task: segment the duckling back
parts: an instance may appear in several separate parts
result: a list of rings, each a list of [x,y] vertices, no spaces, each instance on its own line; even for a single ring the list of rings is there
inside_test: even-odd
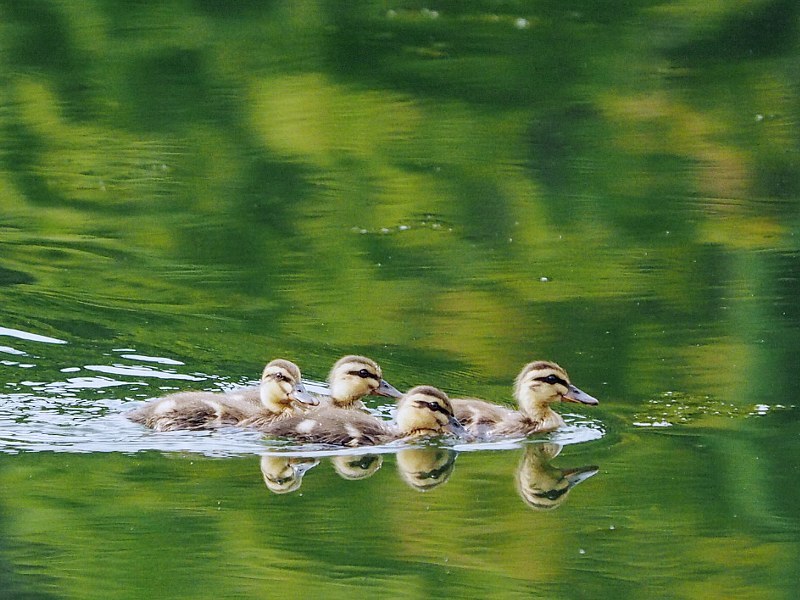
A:
[[[290,419],[302,415],[304,411],[294,406],[287,408],[278,413],[265,410],[261,407],[257,405],[256,409],[250,412],[243,418],[236,423],[239,427],[256,429],[261,430],[273,425],[280,421]]]
[[[513,412],[507,417],[492,427],[489,431],[489,435],[498,437],[514,435],[529,435],[554,431],[565,426],[565,422],[559,414],[549,408],[532,418],[521,413]]]
[[[349,446],[376,445],[393,439],[393,433],[386,422],[369,414],[351,410],[323,406],[302,414],[295,414],[272,422],[254,423],[251,426],[268,435],[280,437],[288,437],[303,443],[313,443]]]
[[[126,414],[127,418],[134,422],[142,424],[157,431],[190,430],[206,429],[236,424],[257,409],[257,405],[253,405],[244,398],[226,398],[225,394],[210,392],[178,392],[150,402]]]
[[[510,418],[515,412],[508,408],[482,400],[471,398],[450,399],[455,416],[469,433],[478,436],[483,436],[499,423]]]

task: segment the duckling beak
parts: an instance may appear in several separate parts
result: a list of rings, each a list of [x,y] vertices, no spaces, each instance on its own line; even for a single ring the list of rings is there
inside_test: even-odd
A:
[[[563,397],[563,401],[579,403],[590,405],[598,405],[599,401],[592,396],[584,392],[575,386],[571,384],[569,386],[569,391]]]
[[[577,485],[596,474],[599,470],[599,467],[593,465],[588,466],[562,470],[562,474],[569,483],[570,487]]]
[[[461,423],[455,416],[450,416],[448,422],[444,427],[444,429],[455,435],[460,437],[464,437],[468,436],[468,432]]]
[[[293,390],[291,395],[292,399],[302,403],[307,404],[314,406],[319,405],[319,400],[311,395],[306,389],[302,382],[298,382],[295,386]]]
[[[381,379],[380,382],[379,387],[372,391],[371,394],[373,395],[396,398],[399,398],[403,395],[396,388],[383,379]]]
[[[307,460],[293,464],[292,467],[293,470],[298,477],[302,477],[307,471],[313,468],[319,464],[319,459],[314,459],[312,460]]]

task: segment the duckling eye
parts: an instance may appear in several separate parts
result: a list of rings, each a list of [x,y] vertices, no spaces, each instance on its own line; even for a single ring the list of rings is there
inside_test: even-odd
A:
[[[377,380],[378,378],[377,376],[366,369],[364,367],[358,371],[351,371],[348,373],[365,379],[369,378]]]
[[[440,412],[444,414],[449,416],[450,412],[445,407],[438,403],[434,402],[419,401],[417,406],[422,406],[426,407],[433,412]]]
[[[285,381],[288,379],[287,378],[284,374],[280,373],[276,373],[274,376],[274,378],[278,381]]]
[[[550,384],[560,384],[568,388],[568,384],[563,379],[553,374],[547,375],[549,376],[534,378],[538,381],[544,382]]]

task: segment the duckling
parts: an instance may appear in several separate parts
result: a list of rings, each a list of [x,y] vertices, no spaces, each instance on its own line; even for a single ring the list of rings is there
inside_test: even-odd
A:
[[[294,412],[294,401],[315,405],[319,402],[309,395],[302,383],[299,368],[291,361],[276,359],[267,364],[263,371],[259,388],[224,393],[216,392],[179,392],[152,401],[128,413],[127,418],[158,431],[189,430],[206,429],[229,425],[236,425],[253,420],[272,420]]]
[[[442,391],[430,386],[417,386],[402,397],[398,405],[395,424],[391,424],[370,414],[326,406],[258,427],[260,431],[273,436],[289,437],[301,442],[349,446],[377,445],[396,440],[448,434],[462,435],[466,433],[461,425],[455,418],[448,398]]]
[[[425,492],[446,482],[452,473],[457,453],[451,449],[447,448],[423,447],[425,448],[413,448],[402,450],[397,453],[397,467],[402,479],[410,486],[419,491]]]
[[[373,475],[382,466],[383,458],[380,454],[363,454],[361,455],[344,455],[332,456],[330,459],[336,473],[345,480],[356,480],[365,479]]]
[[[549,462],[558,455],[561,450],[561,445],[552,443],[536,443],[526,447],[516,475],[517,490],[525,503],[536,510],[550,510],[558,507],[565,501],[570,490],[574,487],[597,473],[599,468],[593,465],[568,469],[559,469]]]
[[[403,395],[383,378],[380,366],[375,361],[363,356],[349,355],[341,358],[333,365],[328,378],[330,393],[329,405],[338,408],[367,410],[361,399],[367,395],[372,395],[399,398]]]
[[[466,436],[467,432],[455,416],[451,402],[446,394],[433,386],[422,385],[414,387],[405,394],[399,402],[395,419],[397,436],[406,439],[441,435],[447,433],[458,436]]]
[[[480,436],[497,435],[529,434],[552,431],[565,425],[564,419],[549,406],[554,402],[563,401],[595,405],[599,404],[598,400],[571,384],[565,370],[555,363],[547,361],[534,361],[525,366],[515,380],[514,394],[519,404],[519,412],[478,399],[453,399],[452,403],[456,416],[470,433]]]
[[[318,458],[296,457],[281,455],[262,455],[260,462],[260,467],[265,485],[270,491],[276,494],[283,494],[295,491],[301,486],[304,474],[320,462]]]

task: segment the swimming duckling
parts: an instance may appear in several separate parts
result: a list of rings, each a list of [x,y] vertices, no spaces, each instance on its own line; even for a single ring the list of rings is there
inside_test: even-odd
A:
[[[179,392],[152,401],[128,413],[127,418],[158,431],[189,430],[206,429],[229,425],[236,425],[250,420],[269,421],[294,412],[294,401],[315,405],[319,402],[309,395],[301,381],[300,369],[291,361],[276,359],[267,364],[262,374],[259,388],[224,393],[218,392]]]
[[[400,439],[442,435],[449,433],[459,435],[466,433],[454,416],[449,400],[443,392],[431,386],[417,386],[399,400],[395,423],[391,424],[370,414],[326,406],[258,427],[264,433],[275,436],[289,437],[301,442],[349,446],[377,445]]]
[[[281,455],[262,455],[260,462],[260,467],[265,485],[270,491],[276,494],[283,494],[295,491],[301,486],[304,474],[320,462],[318,458],[304,457],[296,457]]]
[[[593,465],[567,469],[559,469],[549,462],[558,455],[561,450],[561,445],[552,443],[535,443],[526,447],[518,468],[516,476],[517,489],[520,495],[527,505],[538,510],[550,510],[558,507],[565,501],[570,490],[575,486],[596,474],[600,468]]]
[[[565,425],[563,418],[550,407],[552,403],[560,401],[574,402],[597,406],[598,400],[571,384],[565,370],[555,363],[547,361],[534,361],[525,366],[515,380],[514,394],[519,404],[519,412],[481,400],[473,399],[452,399],[455,415],[468,431],[475,435],[498,435],[529,434],[552,431]]]
[[[361,399],[367,395],[372,395],[399,398],[403,395],[383,378],[380,366],[374,361],[364,356],[348,355],[338,360],[331,369],[328,379],[330,390],[330,396],[329,405],[338,408],[367,410]]]

